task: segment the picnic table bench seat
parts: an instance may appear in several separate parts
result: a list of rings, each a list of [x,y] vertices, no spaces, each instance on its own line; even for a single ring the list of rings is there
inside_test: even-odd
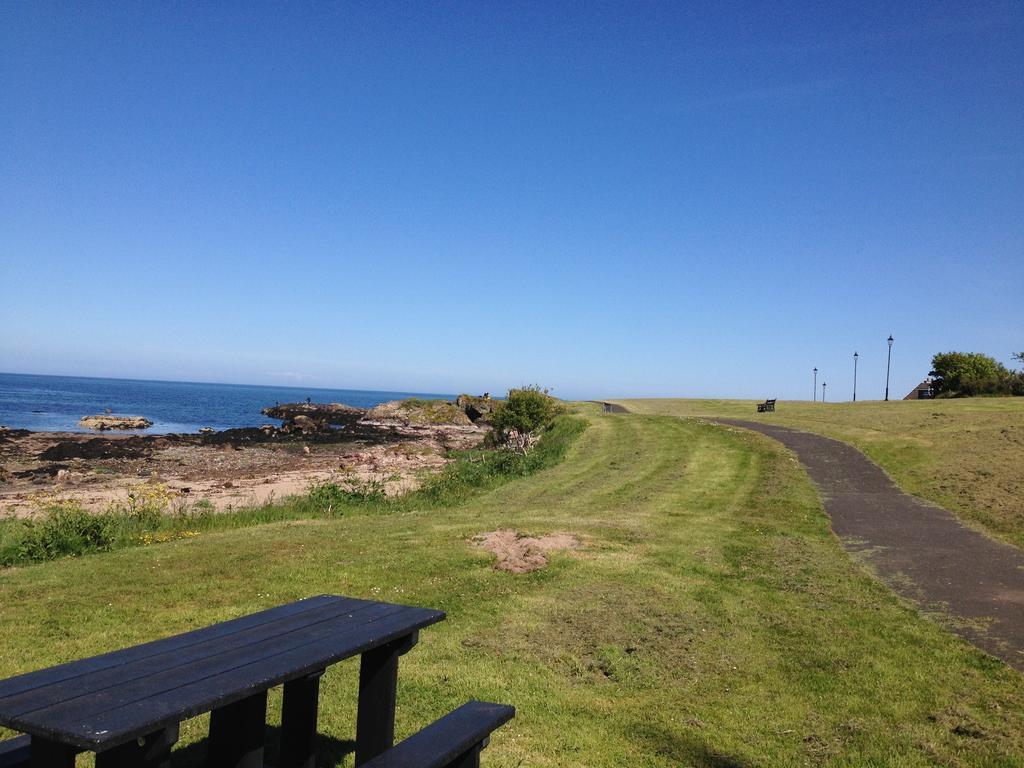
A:
[[[491,733],[515,716],[515,709],[510,706],[477,701],[467,703],[363,765],[362,768],[478,768],[480,751],[486,747]]]
[[[31,738],[26,735],[0,741],[0,768],[28,768],[30,761]]]
[[[479,754],[487,746],[491,733],[514,717],[515,709],[510,706],[472,700],[364,764],[361,768],[478,768]],[[29,768],[31,761],[31,736],[21,736],[0,742],[0,768]]]
[[[757,403],[757,412],[774,412],[775,410],[776,399],[769,399],[762,403]]]
[[[330,664],[361,654],[359,697],[356,727],[356,765],[361,766],[393,749],[398,658],[416,645],[419,630],[445,618],[441,611],[328,595],[321,595],[171,637],[0,681],[0,724],[32,736],[0,743],[0,768],[72,768],[77,751],[97,752],[96,768],[131,766],[166,766],[182,720],[210,711],[207,765],[213,768],[257,768],[262,765],[268,689],[283,684],[280,768],[311,768],[317,721],[320,676]],[[454,735],[454,724],[486,723],[490,705],[475,704],[454,720],[443,720],[425,730],[428,735]]]

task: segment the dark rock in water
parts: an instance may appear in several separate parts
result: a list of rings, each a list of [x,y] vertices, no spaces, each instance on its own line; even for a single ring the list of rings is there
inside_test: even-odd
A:
[[[357,422],[367,412],[363,409],[339,403],[285,403],[262,409],[261,413],[272,418],[280,419],[287,422],[293,420],[299,415],[324,424],[346,426]]]

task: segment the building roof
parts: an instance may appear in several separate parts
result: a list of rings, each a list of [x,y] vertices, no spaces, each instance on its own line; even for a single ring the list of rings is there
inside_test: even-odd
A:
[[[906,400],[914,400],[921,399],[919,394],[922,390],[931,393],[932,387],[932,383],[931,379],[925,379],[918,385],[911,390],[903,399]]]

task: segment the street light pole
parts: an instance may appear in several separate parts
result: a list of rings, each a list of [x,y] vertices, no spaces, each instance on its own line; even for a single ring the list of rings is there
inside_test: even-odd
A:
[[[887,340],[888,344],[887,371],[886,382],[885,401],[889,401],[889,382],[891,362],[891,351],[894,340],[891,333]]]
[[[854,363],[853,395],[853,402],[856,402],[857,371],[858,353],[855,351],[853,355]]]
[[[812,396],[815,403],[816,401],[816,394],[817,386],[816,381],[818,369],[816,367],[813,369],[814,379],[814,383],[812,389]]]
[[[826,390],[827,384],[823,381],[822,388],[823,394],[822,399],[823,404],[826,400]]]

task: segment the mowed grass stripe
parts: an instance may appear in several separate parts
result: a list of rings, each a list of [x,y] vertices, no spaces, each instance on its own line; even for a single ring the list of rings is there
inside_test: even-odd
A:
[[[841,765],[1020,765],[1024,748],[1021,676],[909,611],[849,560],[833,537],[807,476],[774,443],[751,435],[669,417],[604,416],[587,406],[590,426],[562,464],[508,484],[456,508],[324,521],[291,522],[215,534],[188,541],[30,567],[0,574],[0,671],[6,674],[134,642],[316,593],[336,593],[446,609],[450,619],[422,633],[420,645],[401,662],[399,735],[406,735],[472,697],[515,703],[518,718],[497,734],[485,757],[494,768],[518,766]],[[493,570],[490,557],[469,542],[474,533],[509,526],[532,533],[571,531],[587,542],[583,551],[554,555],[546,569],[517,577]],[[321,722],[326,734],[345,740],[354,733],[355,664],[330,671],[324,681]],[[201,738],[203,722],[187,723],[185,741]],[[352,765],[339,751],[327,764]]]
[[[869,401],[825,404],[802,401],[779,401],[775,413],[757,413],[754,401],[698,399],[647,399],[619,401],[632,412],[695,418],[729,417],[772,423],[821,434],[851,443],[880,465],[904,490],[945,507],[968,522],[1009,543],[1024,548],[1024,420],[1024,397],[982,397],[917,401]]]
[[[627,446],[637,443],[642,433],[642,427],[633,421],[609,417],[592,420],[588,428],[571,450],[567,461],[546,471],[546,482],[539,484],[518,483],[500,490],[509,498],[513,498],[528,506],[541,506],[552,500],[564,503],[566,499],[575,499],[581,496],[591,496],[621,484],[623,473],[641,466],[646,452],[624,450]],[[622,471],[611,465],[616,459],[622,462]]]

